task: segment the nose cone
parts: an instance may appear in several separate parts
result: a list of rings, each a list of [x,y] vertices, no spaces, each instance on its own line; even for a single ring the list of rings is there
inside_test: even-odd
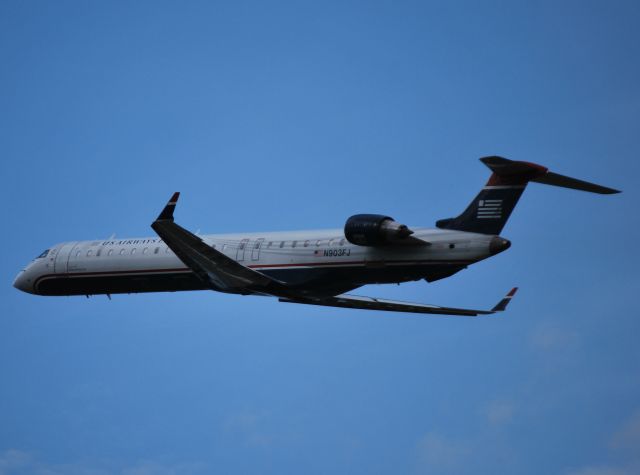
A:
[[[489,246],[489,250],[491,255],[497,254],[506,250],[511,246],[511,242],[508,240],[498,236],[496,236],[491,239]]]
[[[24,292],[29,293],[34,293],[32,283],[26,272],[23,269],[17,276],[14,281],[13,286],[18,289]]]

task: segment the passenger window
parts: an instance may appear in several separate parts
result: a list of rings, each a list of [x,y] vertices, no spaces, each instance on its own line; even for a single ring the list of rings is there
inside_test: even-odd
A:
[[[306,240],[304,243],[304,247],[308,247],[309,245],[309,240]]]
[[[159,252],[159,247],[156,247],[154,251],[154,254],[158,254]]]
[[[282,248],[284,247],[285,242],[283,241],[281,241],[279,247]]]
[[[79,249],[76,253],[75,257],[78,258],[81,252]]]
[[[110,249],[107,254],[108,256],[112,256],[113,252],[113,249]]]
[[[145,254],[148,252],[148,248],[144,248],[142,253]]]
[[[121,249],[119,254],[122,255],[124,255],[125,251],[124,247],[123,249]]]
[[[131,251],[131,255],[135,254],[136,250],[136,248],[133,248]]]
[[[321,240],[317,240],[315,244],[318,248],[321,244]]]
[[[344,237],[343,239],[341,239],[339,244],[341,245],[339,246],[344,246],[345,242],[345,241]]]
[[[333,244],[334,239],[330,239],[328,243],[328,246],[332,246]]]
[[[292,248],[295,248],[297,244],[297,241],[294,240],[292,243]]]
[[[241,250],[243,250],[245,247],[245,243],[243,240],[241,243],[240,241],[239,248]]]
[[[222,248],[222,252],[223,250],[224,252],[227,246],[227,244],[223,244]]]
[[[259,248],[262,241],[258,240],[258,242],[257,240],[254,246],[254,249],[258,249]]]
[[[271,241],[269,241],[267,247],[268,248],[270,248],[272,246],[273,242]]]
[[[96,253],[96,257],[99,257],[101,254],[102,248],[99,248]]]
[[[87,253],[87,257],[90,257],[93,253],[93,251],[92,250],[88,250]]]
[[[168,254],[169,252],[169,250],[168,245],[165,249],[165,253]]]

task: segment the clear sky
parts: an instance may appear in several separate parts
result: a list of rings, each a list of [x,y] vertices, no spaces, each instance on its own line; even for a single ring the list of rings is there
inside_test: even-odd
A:
[[[640,79],[640,5],[637,1],[497,2],[69,2],[3,1],[0,5],[0,150],[3,211],[0,301],[0,474],[145,475],[229,473],[488,474],[630,475],[640,472],[640,365],[638,296]],[[154,235],[149,225],[174,190],[183,192],[176,216],[181,225],[204,232],[337,228],[354,212],[386,213],[407,224],[429,226],[462,210],[489,175],[477,158],[493,154],[540,163],[558,172],[624,190],[621,195],[603,196],[537,185],[529,187],[502,234],[514,243],[508,251],[442,282],[366,287],[357,293],[438,304],[481,308],[492,305],[514,284],[522,289],[507,313],[496,318],[460,319],[284,305],[270,299],[203,292],[102,297],[47,298],[23,294],[10,285],[25,263],[53,244],[67,240]]]

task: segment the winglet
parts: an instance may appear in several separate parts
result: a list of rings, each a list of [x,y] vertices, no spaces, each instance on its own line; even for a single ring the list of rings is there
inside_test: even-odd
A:
[[[175,192],[162,211],[158,217],[156,221],[163,220],[168,220],[173,221],[173,213],[177,203],[180,193],[181,192]]]
[[[504,298],[495,306],[493,308],[491,311],[494,312],[504,311],[514,295],[515,295],[518,289],[518,287],[514,287],[514,288],[510,290]]]

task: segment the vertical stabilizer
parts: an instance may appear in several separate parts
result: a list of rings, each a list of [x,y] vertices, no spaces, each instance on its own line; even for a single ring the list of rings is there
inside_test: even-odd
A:
[[[436,224],[438,228],[499,235],[527,185],[530,181],[603,194],[617,193],[620,191],[583,181],[550,172],[547,168],[537,164],[520,161],[514,161],[496,156],[492,156],[479,159],[493,172],[487,183],[462,214],[454,218],[439,220]]]

